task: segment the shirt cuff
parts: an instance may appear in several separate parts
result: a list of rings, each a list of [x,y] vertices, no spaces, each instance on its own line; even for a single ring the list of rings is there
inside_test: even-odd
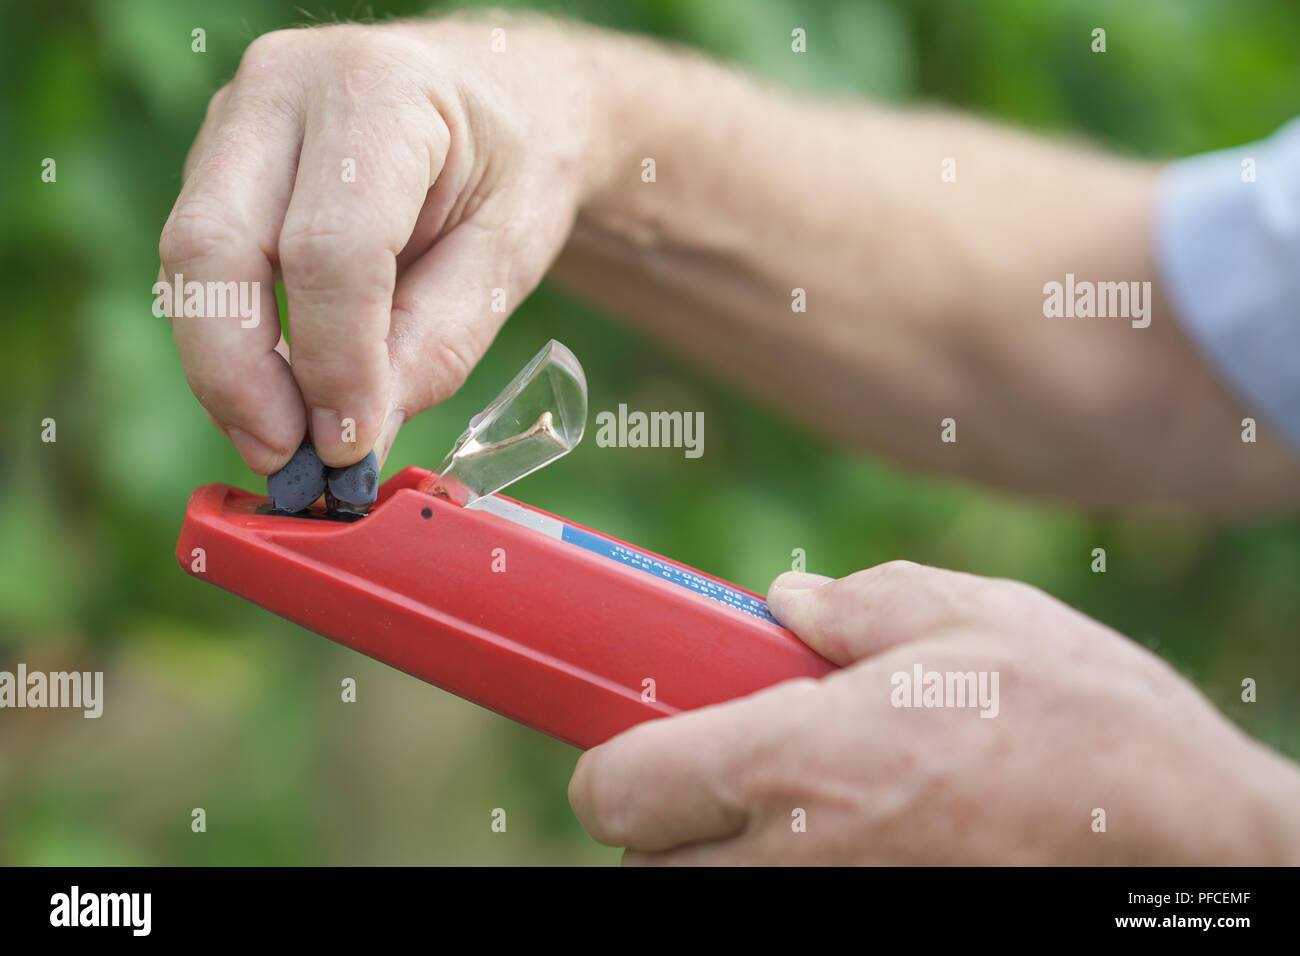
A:
[[[1157,203],[1155,234],[1157,262],[1167,293],[1188,333],[1229,385],[1249,407],[1280,429],[1300,452],[1300,123],[1297,119],[1265,141],[1173,162],[1161,175]]]

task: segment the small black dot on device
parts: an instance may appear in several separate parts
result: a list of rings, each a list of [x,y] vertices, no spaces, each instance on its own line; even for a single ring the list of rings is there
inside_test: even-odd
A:
[[[425,519],[430,519],[432,516],[432,509],[425,507],[421,512],[421,517]]]

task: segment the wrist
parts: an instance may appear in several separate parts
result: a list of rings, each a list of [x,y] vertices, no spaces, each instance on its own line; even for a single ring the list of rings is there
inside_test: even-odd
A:
[[[720,116],[739,116],[749,87],[740,74],[695,52],[674,48],[650,38],[619,33],[579,24],[566,36],[577,50],[572,59],[590,93],[591,134],[588,165],[579,211],[596,213],[596,218],[650,215],[667,201],[666,192],[678,197],[682,171],[715,154]],[[659,197],[652,200],[646,186],[652,182]]]
[[[577,199],[579,210],[594,203],[624,182],[639,181],[641,154],[647,130],[652,126],[654,105],[645,96],[655,85],[653,58],[660,54],[652,42],[579,23],[548,21],[545,27],[555,75],[566,77],[561,93],[572,106],[573,135],[579,146]]]

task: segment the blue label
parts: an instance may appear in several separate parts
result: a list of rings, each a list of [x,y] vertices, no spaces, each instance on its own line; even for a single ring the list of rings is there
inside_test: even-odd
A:
[[[573,526],[565,524],[561,536],[562,540],[702,595],[734,609],[774,624],[778,623],[771,615],[764,601],[751,595],[613,540]]]

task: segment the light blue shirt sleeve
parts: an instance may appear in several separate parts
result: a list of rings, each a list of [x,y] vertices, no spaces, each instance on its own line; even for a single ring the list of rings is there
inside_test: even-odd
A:
[[[1253,412],[1284,432],[1300,452],[1300,120],[1295,120],[1264,141],[1173,162],[1162,174],[1156,212],[1155,237],[1158,265],[1167,292],[1185,328],[1227,382]]]

